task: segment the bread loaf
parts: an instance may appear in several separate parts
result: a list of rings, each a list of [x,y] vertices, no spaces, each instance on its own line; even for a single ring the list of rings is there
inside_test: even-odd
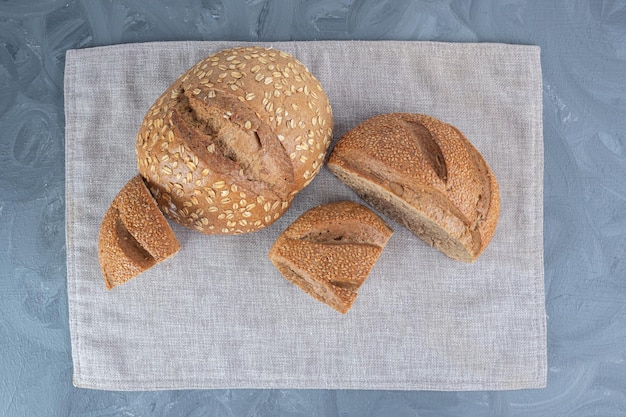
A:
[[[304,213],[281,234],[270,249],[269,256],[270,260],[285,278],[319,301],[344,314],[350,309],[356,299],[358,290],[366,279],[392,234],[391,230],[380,217],[364,206],[350,201],[342,201],[318,206]]]
[[[474,262],[488,245],[495,231],[500,209],[500,198],[498,185],[492,172],[482,156],[457,128],[429,116],[416,114],[394,113],[375,116],[365,121],[344,135],[334,147],[327,164],[328,169],[374,207],[398,222],[403,224],[424,241],[454,259],[467,262]]]
[[[331,107],[319,81],[294,57],[281,51],[256,47],[223,50],[199,62],[177,79],[156,101],[148,111],[137,135],[136,146],[138,168],[163,212],[180,224],[207,234],[231,234],[253,232],[270,225],[286,211],[295,195],[314,178],[322,166],[331,140],[333,124]]]
[[[121,189],[104,215],[99,234],[98,247],[99,262],[102,270],[106,288],[110,289],[126,282],[158,263],[162,262],[176,254],[180,249],[180,245],[167,221],[159,209],[149,192],[141,176],[137,175],[133,178]]]

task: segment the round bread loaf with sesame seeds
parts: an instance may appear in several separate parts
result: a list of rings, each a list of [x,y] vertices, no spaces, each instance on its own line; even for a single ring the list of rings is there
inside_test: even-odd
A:
[[[332,137],[333,123],[330,103],[320,83],[303,64],[291,55],[278,50],[258,47],[240,47],[221,51],[199,62],[177,79],[156,101],[148,111],[137,135],[136,146],[138,168],[162,211],[179,224],[207,234],[232,234],[253,232],[272,224],[288,209],[295,195],[308,185],[321,169]]]
[[[421,239],[453,259],[468,262],[474,262],[488,245],[495,231],[500,211],[500,199],[499,186],[493,173],[481,154],[457,128],[428,115],[401,113],[392,113],[375,116],[366,120],[344,135],[335,146],[328,160],[327,168],[374,207],[405,226]]]

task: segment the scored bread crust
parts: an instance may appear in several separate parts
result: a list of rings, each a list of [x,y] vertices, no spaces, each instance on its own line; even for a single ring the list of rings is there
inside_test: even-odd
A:
[[[137,135],[136,146],[138,168],[163,212],[178,223],[207,234],[231,234],[252,232],[272,224],[288,209],[294,196],[312,180],[322,167],[332,136],[333,123],[331,107],[320,83],[300,61],[285,52],[259,47],[244,47],[223,50],[199,62],[182,75],[159,97],[148,111]]]
[[[405,226],[427,243],[439,249],[451,258],[467,262],[474,262],[488,245],[495,231],[500,209],[499,187],[494,175],[482,156],[457,128],[430,116],[405,113],[390,113],[372,117],[345,134],[334,147],[327,163],[328,169],[376,208]]]
[[[315,207],[304,213],[281,234],[270,249],[269,258],[282,275],[317,300],[327,304],[338,312],[345,314],[352,306],[357,296],[357,292],[366,279],[393,232],[380,217],[364,206],[350,201],[341,201]]]
[[[98,242],[98,257],[107,290],[124,283],[155,265],[175,255],[181,247],[171,228],[150,194],[141,176],[137,175],[130,180],[117,194],[104,216],[100,228]]]

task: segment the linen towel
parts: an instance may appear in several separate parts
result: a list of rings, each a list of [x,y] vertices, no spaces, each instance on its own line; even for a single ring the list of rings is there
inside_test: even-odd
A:
[[[330,100],[335,120],[334,140],[365,119],[376,114],[401,111],[429,114],[459,128],[484,156],[500,183],[501,216],[491,245],[474,264],[457,263],[420,241],[402,226],[387,219],[395,231],[348,314],[344,316],[316,301],[283,278],[266,257],[272,242],[296,217],[313,206],[342,199],[360,199],[325,169],[295,200],[291,210],[272,226],[254,234],[234,236],[207,236],[173,225],[183,249],[176,256],[112,291],[105,290],[97,255],[97,238],[101,219],[117,192],[136,173],[135,136],[148,107],[176,78],[197,61],[221,49],[247,43],[196,41],[131,44],[67,51],[65,75],[66,145],[66,222],[68,295],[74,384],[79,387],[113,390],[143,390],[205,388],[286,388],[436,390],[499,390],[543,387],[546,383],[546,328],[543,257],[543,195],[542,83],[539,47],[522,45],[387,41],[330,41],[255,43],[292,53],[321,81]]]

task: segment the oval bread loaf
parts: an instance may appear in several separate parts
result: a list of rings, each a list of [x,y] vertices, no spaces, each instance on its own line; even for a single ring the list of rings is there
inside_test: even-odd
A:
[[[136,146],[138,168],[163,212],[182,225],[207,234],[232,234],[252,232],[268,226],[280,217],[290,205],[294,196],[314,178],[323,164],[332,136],[333,123],[331,107],[319,81],[294,57],[281,51],[256,47],[223,50],[199,62],[176,80],[156,101],[148,111],[137,135]]]
[[[334,147],[327,164],[328,169],[374,207],[405,226],[424,241],[454,259],[472,263],[485,249],[493,236],[499,216],[500,206],[499,188],[494,175],[482,156],[457,128],[424,114],[393,113],[375,116],[365,121],[344,135]]]
[[[363,205],[349,201],[340,201],[315,207],[304,213],[289,226],[277,239],[270,250],[269,257],[271,261],[284,277],[317,300],[344,314],[350,309],[356,299],[358,290],[364,282],[393,232],[380,217]]]

